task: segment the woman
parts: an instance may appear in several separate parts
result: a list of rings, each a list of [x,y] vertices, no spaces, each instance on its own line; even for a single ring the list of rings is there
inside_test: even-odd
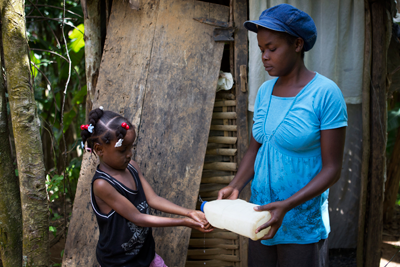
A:
[[[257,232],[267,227],[271,227],[269,233],[263,237],[261,242],[249,240],[249,266],[308,266],[328,266],[328,247],[327,240],[330,230],[328,208],[328,190],[340,177],[347,122],[346,106],[341,91],[334,82],[323,76],[306,68],[303,60],[304,52],[310,50],[315,43],[317,34],[315,24],[309,15],[288,4],[283,4],[264,10],[258,21],[247,21],[244,25],[248,30],[256,32],[263,63],[266,71],[277,78],[266,82],[259,88],[254,110],[254,122],[250,144],[233,181],[226,187],[220,190],[218,198],[236,199],[244,186],[253,178],[251,202],[259,205],[257,211],[269,211],[272,216],[271,220],[256,230]]]

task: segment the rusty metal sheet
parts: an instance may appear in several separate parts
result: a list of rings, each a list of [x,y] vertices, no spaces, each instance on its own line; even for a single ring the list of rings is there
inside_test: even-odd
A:
[[[139,10],[131,10],[128,1],[114,1],[105,44],[93,107],[101,106],[120,113],[129,118],[138,130],[135,158],[156,193],[179,205],[189,208],[195,208],[201,178],[201,174],[211,120],[216,87],[223,50],[223,43],[216,43],[213,39],[213,27],[193,20],[196,17],[227,21],[229,14],[229,7],[191,0],[151,0],[143,3]],[[63,266],[96,266],[94,250],[98,238],[96,220],[92,212],[88,212],[90,201],[87,191],[94,169],[94,164],[85,157],[81,166],[93,166],[81,175],[77,191],[81,192],[76,198],[66,244]],[[175,228],[154,228],[156,251],[164,258],[168,266],[184,266],[191,229],[183,227]]]

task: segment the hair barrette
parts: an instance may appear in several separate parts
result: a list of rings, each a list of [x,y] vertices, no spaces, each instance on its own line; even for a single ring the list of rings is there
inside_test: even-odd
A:
[[[123,138],[119,139],[117,143],[116,142],[115,147],[121,147],[122,145],[123,139],[121,139]]]
[[[127,123],[123,122],[121,125],[121,127],[127,130],[129,130],[130,127],[129,126]]]
[[[85,147],[83,141],[81,141],[81,148],[84,149]]]
[[[87,129],[89,132],[89,133],[93,133],[94,126],[91,124],[90,124]]]
[[[81,125],[80,128],[82,130],[88,130],[89,129],[89,125]]]

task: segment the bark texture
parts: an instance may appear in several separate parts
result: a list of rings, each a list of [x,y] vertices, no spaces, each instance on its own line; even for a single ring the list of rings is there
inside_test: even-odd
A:
[[[24,4],[24,0],[1,0],[0,4],[2,15],[2,32],[4,55],[4,63],[7,76],[7,85],[17,159],[20,185],[23,229],[23,266],[49,266],[48,231],[49,224],[48,219],[48,207],[45,183],[45,171],[43,157],[42,146],[39,129],[39,123],[31,80],[26,34]]]
[[[100,4],[100,0],[86,0],[86,13],[84,21],[85,29],[84,40],[85,38],[85,61],[86,75],[87,87],[86,110],[86,119],[88,119],[88,114],[92,109],[96,86],[99,73],[100,64],[101,58],[101,27]]]
[[[15,174],[9,139],[9,132],[7,111],[5,93],[6,92],[5,87],[2,68],[0,59],[0,193],[0,244],[1,260],[4,267],[18,266],[22,266],[22,223],[21,206],[18,179]]]

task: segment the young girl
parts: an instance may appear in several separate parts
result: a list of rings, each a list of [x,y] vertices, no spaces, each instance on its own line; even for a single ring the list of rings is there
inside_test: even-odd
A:
[[[100,234],[96,250],[96,256],[99,263],[102,267],[113,266],[144,266],[149,267],[165,266],[164,261],[155,252],[155,246],[151,227],[186,226],[205,232],[209,232],[213,229],[208,223],[203,213],[199,211],[191,210],[178,206],[155,194],[149,183],[144,178],[137,163],[132,160],[132,148],[136,135],[133,125],[125,118],[111,111],[103,111],[102,107],[89,112],[89,125],[81,125],[83,145],[86,141],[88,152],[94,151],[100,157],[100,163],[92,180],[91,193],[91,203],[98,222]],[[186,216],[185,218],[171,218],[149,215],[149,207],[168,213]]]

